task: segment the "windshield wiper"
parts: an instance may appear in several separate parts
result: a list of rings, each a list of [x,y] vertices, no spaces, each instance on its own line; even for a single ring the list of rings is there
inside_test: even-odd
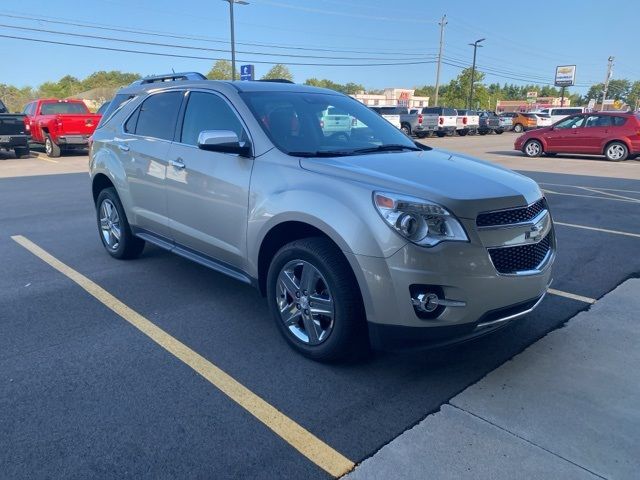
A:
[[[381,145],[374,147],[358,149],[354,150],[352,153],[356,154],[367,153],[371,153],[389,151],[409,150],[412,151],[421,151],[421,149],[417,147],[410,146],[399,144],[387,144],[385,145]]]
[[[346,156],[354,154],[352,151],[293,151],[288,153],[288,155],[293,156],[306,157],[310,158],[311,157],[325,157]]]

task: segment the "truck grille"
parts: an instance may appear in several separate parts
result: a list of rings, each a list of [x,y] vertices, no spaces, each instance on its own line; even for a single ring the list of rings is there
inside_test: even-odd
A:
[[[526,207],[517,208],[505,210],[482,213],[477,216],[476,223],[478,227],[482,227],[508,225],[530,221],[534,218],[541,212],[547,208],[547,204],[544,197],[534,203]]]
[[[492,248],[488,250],[492,261],[497,271],[502,274],[515,274],[521,272],[530,271],[539,269],[546,258],[552,247],[552,238],[553,232],[549,232],[545,238],[536,244],[531,244],[509,247]]]

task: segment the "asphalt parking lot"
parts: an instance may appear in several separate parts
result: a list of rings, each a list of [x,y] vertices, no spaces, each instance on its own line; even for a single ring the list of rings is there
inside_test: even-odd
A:
[[[425,140],[426,144],[484,158],[516,169],[539,182],[545,191],[554,217],[559,248],[551,293],[533,314],[473,343],[427,352],[377,354],[364,364],[322,365],[294,354],[274,327],[264,299],[254,289],[149,245],[140,259],[126,262],[113,260],[105,253],[97,235],[85,155],[68,155],[51,162],[41,156],[18,160],[0,155],[0,301],[0,470],[5,478],[117,478],[128,477],[177,478],[328,478],[341,475],[479,379],[640,271],[640,161],[613,163],[586,157],[525,158],[511,152],[514,134]]]

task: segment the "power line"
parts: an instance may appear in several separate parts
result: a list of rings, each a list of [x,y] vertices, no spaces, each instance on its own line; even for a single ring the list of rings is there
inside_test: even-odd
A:
[[[87,38],[99,40],[113,41],[133,44],[150,46],[215,52],[227,52],[229,49],[220,49],[171,44],[129,39],[123,39],[105,36],[75,33],[28,27],[0,24],[0,27],[12,29],[76,37],[77,38]],[[389,60],[388,58],[372,57],[346,57],[324,56],[295,54],[258,52],[238,50],[238,53],[253,55],[282,57],[303,58],[309,58],[335,60]],[[404,60],[424,60],[426,56],[415,58],[408,58]],[[430,56],[435,58],[435,55]]]
[[[102,46],[78,44],[67,42],[31,38],[26,37],[0,34],[0,38],[28,41],[32,42],[58,45],[109,51],[149,55],[156,56],[191,59],[212,61],[219,60],[229,60],[226,58],[221,58],[186,55],[126,49]],[[306,66],[352,67],[394,66],[413,65],[419,65],[435,63],[434,59],[429,61],[398,62],[390,63],[361,63],[357,64],[331,63],[311,63],[287,62],[287,65]],[[279,62],[272,61],[244,60],[239,61],[273,65]]]
[[[19,14],[2,12],[1,15],[5,17],[31,21],[48,23],[85,28],[150,36],[213,43],[230,44],[229,40],[203,36],[193,36],[154,30],[144,30],[118,27],[114,25],[75,21],[68,21],[52,17],[37,17]],[[377,49],[374,51],[332,48],[304,47],[297,45],[274,44],[270,43],[254,42],[236,42],[237,45],[261,47],[290,50],[349,53],[410,56],[423,54],[421,52],[405,51],[401,52],[384,49]]]

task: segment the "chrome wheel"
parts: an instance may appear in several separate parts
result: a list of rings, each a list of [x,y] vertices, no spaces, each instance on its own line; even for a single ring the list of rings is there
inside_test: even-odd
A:
[[[113,202],[109,199],[104,199],[100,206],[100,225],[102,237],[105,244],[110,250],[117,250],[120,244],[121,234],[120,218],[117,210]]]
[[[611,160],[619,160],[623,158],[626,154],[625,148],[622,145],[618,144],[612,144],[612,145],[608,147],[606,156]]]
[[[45,153],[49,156],[53,155],[52,154],[53,149],[52,146],[52,142],[50,138],[48,136],[45,140]]]
[[[525,152],[528,156],[533,157],[539,156],[541,154],[542,150],[540,143],[536,141],[529,141],[525,146]]]
[[[327,283],[320,271],[310,263],[302,260],[292,260],[283,267],[278,276],[276,291],[276,299],[281,319],[287,329],[301,342],[308,345],[318,345],[327,339],[333,329],[335,312],[333,299]]]

